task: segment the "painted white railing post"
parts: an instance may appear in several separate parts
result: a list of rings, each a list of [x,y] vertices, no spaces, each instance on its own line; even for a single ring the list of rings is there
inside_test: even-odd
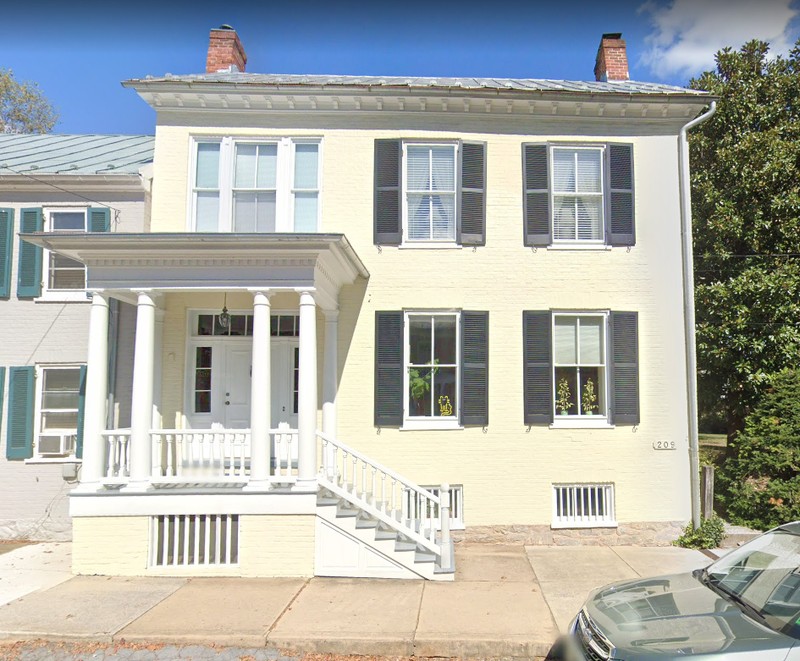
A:
[[[155,303],[149,291],[138,291],[131,411],[131,481],[124,489],[128,491],[144,491],[149,489],[152,469],[152,441],[150,433],[153,415],[153,397],[155,350]]]
[[[97,491],[101,486],[101,480],[105,471],[105,450],[106,440],[102,435],[106,425],[106,409],[108,374],[108,334],[109,306],[107,296],[98,292],[93,292],[91,304],[85,394],[83,438],[83,457],[81,471],[81,483],[78,489],[83,492]]]
[[[335,438],[337,422],[336,409],[336,403],[338,372],[338,310],[323,310],[325,320],[324,353],[323,357],[322,412],[322,431],[330,438]],[[333,445],[324,443],[322,457],[326,475],[330,480],[334,474]]]
[[[251,433],[250,446],[250,479],[246,489],[251,490],[269,490],[269,469],[271,446],[270,424],[271,404],[271,371],[270,302],[268,293],[260,291],[254,293],[251,393],[250,422]]]
[[[298,478],[295,486],[300,490],[306,490],[314,487],[316,483],[316,469],[317,449],[316,436],[317,414],[317,356],[316,333],[316,305],[312,292],[303,290],[300,294],[299,313],[299,382],[298,405]]]
[[[440,500],[440,528],[441,534],[439,546],[441,550],[440,559],[440,567],[443,571],[451,569],[452,550],[452,542],[450,530],[450,489],[448,483],[443,483],[440,488],[439,498]]]

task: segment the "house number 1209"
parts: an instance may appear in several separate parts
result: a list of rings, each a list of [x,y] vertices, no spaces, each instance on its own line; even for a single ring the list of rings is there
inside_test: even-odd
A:
[[[653,448],[656,450],[676,450],[676,445],[675,441],[655,441],[653,444]]]

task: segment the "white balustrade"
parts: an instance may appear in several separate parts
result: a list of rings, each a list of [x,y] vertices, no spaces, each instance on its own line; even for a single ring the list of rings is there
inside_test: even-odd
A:
[[[449,490],[443,492],[448,499],[447,506],[442,508],[440,497],[365,456],[322,432],[316,433],[321,442],[321,466],[319,472],[320,484],[334,493],[361,507],[369,514],[435,553],[440,554],[451,546],[449,523]],[[448,520],[446,525],[442,520],[445,515]],[[437,541],[437,530],[442,531]]]
[[[290,428],[287,423],[280,423],[277,429],[270,430],[272,441],[273,463],[271,474],[277,479],[274,481],[291,481],[282,478],[296,478],[297,474],[299,445],[298,440],[298,430]]]
[[[131,430],[109,430],[101,432],[104,442],[104,451],[105,455],[103,484],[119,484],[128,482],[130,475],[130,448]]]
[[[214,483],[223,482],[246,482],[249,474],[250,466],[250,431],[245,429],[229,430],[184,430],[171,429],[167,430],[152,430],[151,435],[153,446],[153,480],[161,482],[184,482],[201,483],[206,481]]]

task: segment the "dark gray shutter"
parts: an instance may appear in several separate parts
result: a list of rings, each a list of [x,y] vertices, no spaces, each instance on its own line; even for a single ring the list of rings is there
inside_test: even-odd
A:
[[[523,148],[523,167],[525,192],[523,204],[524,208],[524,246],[547,246],[551,244],[550,198],[548,164],[548,146],[544,144],[525,144]]]
[[[85,403],[87,365],[80,366],[79,381],[78,416],[77,422],[76,443],[75,455],[77,459],[82,459],[84,425]]]
[[[88,209],[88,228],[90,232],[110,232],[110,209],[106,207],[93,207]]]
[[[638,314],[634,312],[610,312],[610,344],[611,354],[610,367],[611,400],[610,404],[611,422],[616,425],[636,425],[640,422],[639,399],[638,358]]]
[[[403,311],[376,311],[375,352],[375,399],[374,424],[378,427],[398,427],[402,425],[403,417]]]
[[[13,245],[14,217],[14,210],[6,207],[0,210],[0,298],[6,298],[10,296],[11,286],[11,272]]]
[[[402,155],[401,140],[375,140],[374,150],[375,154],[374,175],[375,182],[374,205],[374,244],[379,245],[400,245],[402,238],[402,227],[401,180],[402,174],[401,159]]]
[[[462,143],[460,157],[460,200],[459,204],[460,220],[458,227],[458,242],[462,245],[485,245],[486,235],[486,198],[485,194],[486,180],[486,143]]]
[[[463,311],[461,315],[461,425],[465,426],[488,426],[488,359],[489,313],[485,311]]]
[[[20,239],[19,244],[19,256],[17,294],[18,298],[29,298],[41,296],[42,278],[42,248]],[[41,232],[43,228],[42,208],[26,208],[21,210],[20,231],[26,233]]]
[[[631,144],[609,144],[608,149],[609,212],[608,233],[608,242],[613,246],[631,246],[635,244],[633,164],[633,149]]]
[[[548,424],[553,422],[554,401],[553,396],[552,351],[552,324],[550,311],[523,311],[523,354],[524,376],[523,380],[524,396],[524,422],[529,425]]]
[[[6,455],[8,459],[26,459],[32,457],[33,453],[34,380],[34,367],[29,365],[24,367],[10,367],[9,372],[9,398]]]

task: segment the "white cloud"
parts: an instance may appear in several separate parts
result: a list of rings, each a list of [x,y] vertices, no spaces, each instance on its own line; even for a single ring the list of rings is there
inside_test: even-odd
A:
[[[799,11],[791,7],[792,0],[677,0],[668,5],[659,5],[653,0],[649,0],[638,9],[638,13],[649,15],[653,30],[645,39],[647,49],[640,59],[640,63],[648,67],[652,73],[661,78],[677,76],[689,77],[714,67],[714,54],[726,45],[737,49],[749,40],[758,39],[769,42],[772,54],[785,54],[790,50],[795,39],[790,33],[790,23]]]

